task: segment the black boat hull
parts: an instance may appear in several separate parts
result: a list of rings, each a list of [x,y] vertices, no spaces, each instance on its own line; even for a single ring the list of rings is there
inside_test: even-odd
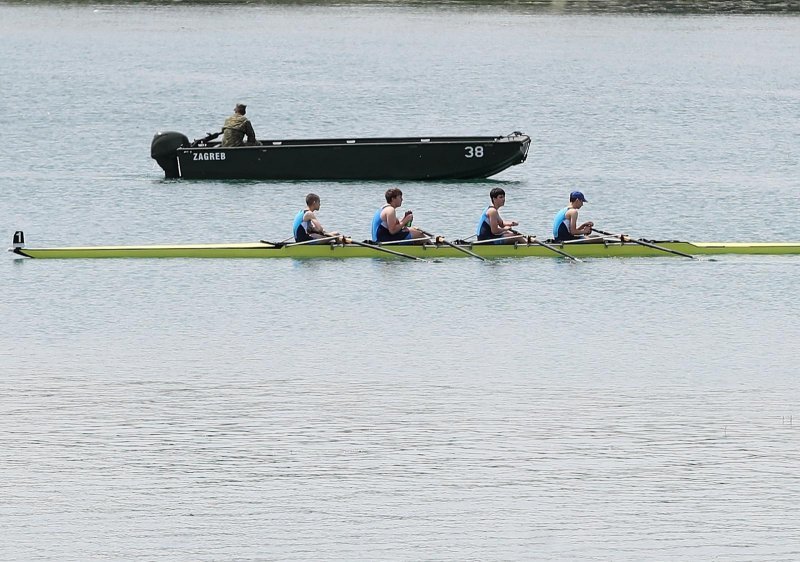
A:
[[[446,137],[414,138],[326,139],[278,141],[262,141],[259,145],[223,148],[217,143],[199,141],[170,150],[150,151],[165,171],[166,177],[180,177],[190,179],[259,179],[282,180],[433,180],[487,178],[526,160],[531,137],[518,133],[503,137]],[[179,135],[183,139],[187,138],[177,133],[162,133],[153,140],[169,147],[164,141],[164,135]]]

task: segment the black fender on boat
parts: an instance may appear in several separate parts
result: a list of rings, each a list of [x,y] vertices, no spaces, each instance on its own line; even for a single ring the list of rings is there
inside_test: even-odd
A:
[[[160,167],[164,170],[166,178],[176,178],[180,177],[180,171],[177,156],[177,151],[179,147],[189,146],[189,140],[184,134],[173,131],[157,132],[151,143],[151,157],[156,160]]]

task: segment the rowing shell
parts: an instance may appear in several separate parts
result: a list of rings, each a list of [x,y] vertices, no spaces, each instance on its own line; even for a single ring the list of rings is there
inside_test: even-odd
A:
[[[294,258],[298,259],[325,258],[364,258],[403,259],[398,256],[372,248],[353,244],[328,244],[278,245],[260,242],[250,243],[118,246],[28,248],[23,245],[9,249],[14,253],[23,256],[40,259],[133,258]],[[764,255],[800,254],[800,242],[755,243],[654,241],[658,246],[691,255],[742,254]],[[621,257],[668,257],[673,255],[661,250],[634,243],[609,242],[605,243],[570,243],[553,245],[573,256],[581,258]],[[515,245],[484,245],[457,244],[485,258],[535,257],[560,258],[552,250],[536,244],[523,243]],[[430,259],[447,258],[465,258],[469,256],[455,248],[442,244],[428,244],[416,246],[391,245],[391,250],[411,256]]]

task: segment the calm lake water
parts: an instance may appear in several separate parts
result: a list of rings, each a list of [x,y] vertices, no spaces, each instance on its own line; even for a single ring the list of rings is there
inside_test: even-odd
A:
[[[800,556],[793,515],[800,496],[798,422],[798,257],[730,257],[695,262],[678,258],[594,260],[575,265],[554,259],[417,262],[240,260],[15,261],[9,254],[0,264],[0,560],[193,560],[425,559],[440,560],[797,560]],[[506,134],[519,129],[534,138],[528,161],[487,181],[401,184],[417,224],[453,238],[469,236],[493,186],[509,194],[504,216],[517,219],[527,232],[544,234],[571,189],[581,189],[590,201],[580,214],[599,226],[640,236],[711,241],[796,240],[800,167],[800,18],[791,16],[639,15],[458,5],[296,5],[0,5],[0,126],[7,142],[0,154],[0,235],[24,229],[30,246],[284,239],[307,191],[321,194],[323,223],[364,239],[387,184],[351,182],[167,182],[148,154],[154,132],[177,129],[193,139],[218,129],[237,101],[246,102],[258,136],[265,138]]]

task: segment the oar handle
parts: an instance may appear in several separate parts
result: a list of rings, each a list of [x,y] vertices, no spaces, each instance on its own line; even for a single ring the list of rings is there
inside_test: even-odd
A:
[[[594,228],[590,229],[594,232],[608,236],[619,238],[621,240],[628,239],[629,237],[627,235],[623,234],[617,234]]]
[[[529,243],[531,236],[527,234],[522,233],[515,229],[511,228],[507,231],[509,232],[516,236],[521,237],[523,238],[526,243]],[[501,236],[502,238],[502,233]]]

